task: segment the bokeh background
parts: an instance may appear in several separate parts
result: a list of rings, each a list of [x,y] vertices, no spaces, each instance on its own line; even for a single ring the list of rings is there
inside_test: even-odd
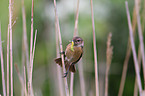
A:
[[[118,94],[121,77],[123,64],[125,58],[129,33],[125,8],[125,0],[93,0],[94,10],[95,26],[96,32],[96,36],[98,56],[98,61],[100,92],[100,96],[104,96],[104,89],[106,61],[106,49],[107,35],[112,32],[113,57],[109,75],[109,96],[115,96]],[[53,0],[34,0],[34,30],[38,30],[36,47],[35,54],[34,62],[33,79],[33,84],[34,92],[39,96],[59,96],[58,90],[57,75],[56,68],[57,66],[54,61],[54,58],[56,58],[55,27],[55,16],[54,11]],[[84,48],[84,54],[82,60],[85,83],[86,88],[85,88],[87,96],[95,96],[95,78],[94,63],[92,33],[91,11],[90,0],[80,0],[78,27],[79,36],[83,38],[85,43]],[[75,18],[76,8],[77,4],[77,0],[57,0],[57,7],[61,30],[64,50],[71,39],[72,39],[74,30]],[[13,53],[14,61],[18,66],[21,71],[22,67],[22,34],[23,30],[22,25],[22,17],[21,0],[14,0],[13,5],[13,21],[17,21],[13,26]],[[8,4],[9,4],[8,0],[0,0],[0,19],[2,31],[2,36],[4,55],[5,71],[6,69],[6,54],[7,30],[9,17],[8,12],[9,12],[8,8]],[[133,60],[131,54],[128,70],[123,96],[133,96],[134,84],[135,78],[135,74]],[[28,42],[30,39],[31,17],[31,0],[24,0],[25,4],[26,18],[27,28]],[[15,67],[14,69],[14,96],[21,96],[21,86]],[[74,96],[81,96],[78,69],[75,74],[74,81]],[[132,17],[133,10],[134,6],[134,0],[128,0],[130,12]],[[2,90],[1,71],[0,72],[0,94],[2,94]],[[138,39],[136,39],[136,46],[138,46]],[[140,1],[143,2],[143,0]]]

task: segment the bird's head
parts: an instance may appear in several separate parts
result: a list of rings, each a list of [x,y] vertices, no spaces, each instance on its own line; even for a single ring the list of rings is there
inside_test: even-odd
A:
[[[80,37],[73,37],[72,42],[72,46],[81,47],[83,48],[84,44],[84,42],[82,38]]]

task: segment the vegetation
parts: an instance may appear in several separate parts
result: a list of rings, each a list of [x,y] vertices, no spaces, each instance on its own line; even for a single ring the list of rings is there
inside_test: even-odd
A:
[[[144,40],[145,36],[144,34],[145,12],[145,0],[127,0],[129,1],[121,0],[112,0],[108,1],[104,0],[99,1],[85,0],[36,0],[38,1],[32,0],[0,0],[0,52],[1,59],[0,74],[0,96],[66,96],[105,96],[136,96],[144,94],[145,68],[145,56]],[[62,78],[65,71],[65,67],[61,68],[55,64],[54,59],[61,56],[63,59],[63,54],[58,54],[65,50],[66,46],[72,38],[77,35],[83,38],[84,42],[84,53],[82,59],[78,63],[76,73],[69,73],[67,78]]]

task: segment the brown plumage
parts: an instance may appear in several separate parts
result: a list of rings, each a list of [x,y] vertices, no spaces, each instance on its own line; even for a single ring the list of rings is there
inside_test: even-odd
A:
[[[69,71],[72,72],[76,72],[75,65],[73,64],[76,64],[80,59],[82,57],[83,51],[84,42],[82,38],[78,37],[74,37],[72,40],[72,43],[69,43],[66,48],[65,53],[65,58],[64,63],[65,61],[65,67],[67,71],[68,72],[66,72],[64,77],[66,77]],[[62,62],[61,58],[57,58],[56,57],[55,62],[61,66],[62,68]],[[75,45],[72,44],[73,42],[74,44]]]

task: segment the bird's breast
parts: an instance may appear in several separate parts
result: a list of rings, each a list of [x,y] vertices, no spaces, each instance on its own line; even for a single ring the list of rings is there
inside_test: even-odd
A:
[[[81,56],[82,56],[83,51],[81,47],[78,47],[74,46],[74,51],[71,50],[71,44],[69,44],[66,49],[65,54],[66,52],[65,56],[66,55],[68,61],[71,62],[76,62],[80,57]]]

